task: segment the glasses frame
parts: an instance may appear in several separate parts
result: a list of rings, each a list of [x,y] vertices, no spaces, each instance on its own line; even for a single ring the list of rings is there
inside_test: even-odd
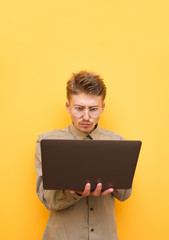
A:
[[[81,113],[80,111],[78,116],[78,113],[77,115],[73,113],[73,112],[72,110],[72,114],[76,117],[80,118],[84,116],[86,109],[88,113],[88,116],[92,118],[96,118],[100,116],[102,113],[103,108],[102,110],[102,108],[98,108],[98,109],[100,112],[98,115],[94,116],[92,116],[92,112],[88,111],[90,110],[85,108],[84,109]],[[75,107],[70,107],[70,110],[75,109]],[[84,107],[83,105],[82,107]]]

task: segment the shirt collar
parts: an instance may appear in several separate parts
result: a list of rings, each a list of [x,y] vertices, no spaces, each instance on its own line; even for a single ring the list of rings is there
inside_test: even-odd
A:
[[[76,139],[81,140],[85,139],[88,135],[94,140],[98,138],[97,137],[99,132],[99,127],[100,126],[96,125],[94,130],[89,134],[86,133],[81,131],[75,127],[73,123],[70,125],[70,130],[73,135],[74,135]]]

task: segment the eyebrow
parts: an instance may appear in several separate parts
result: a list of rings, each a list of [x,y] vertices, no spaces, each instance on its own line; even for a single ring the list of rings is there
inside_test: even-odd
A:
[[[73,105],[75,106],[86,107],[84,105],[78,104]],[[90,105],[87,107],[98,107],[100,105]]]

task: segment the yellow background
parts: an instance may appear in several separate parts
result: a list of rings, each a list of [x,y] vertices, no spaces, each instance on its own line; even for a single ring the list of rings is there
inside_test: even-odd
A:
[[[1,0],[0,5],[0,157],[0,239],[6,240],[13,239],[41,239],[48,217],[49,213],[37,198],[35,191],[36,174],[34,168],[34,159],[35,143],[38,135],[43,132],[57,128],[62,128],[70,124],[70,118],[65,109],[66,94],[65,89],[66,82],[72,73],[82,69],[94,71],[103,76],[108,89],[105,112],[100,121],[101,126],[119,133],[127,139],[141,139],[143,144],[134,180],[132,196],[125,202],[116,201],[116,211],[119,240],[148,240],[169,239],[169,132],[169,0],[144,0],[140,1],[128,0],[113,1],[109,0],[89,0],[83,1],[79,0],[65,1],[52,0],[48,1],[32,0]]]

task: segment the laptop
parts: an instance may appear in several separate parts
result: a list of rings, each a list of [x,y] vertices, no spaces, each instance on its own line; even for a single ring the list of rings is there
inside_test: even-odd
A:
[[[91,191],[95,190],[97,183],[102,182],[102,191],[103,191],[109,188],[120,189],[127,189],[131,188],[140,150],[141,146],[141,141],[111,140],[71,140],[49,139],[43,139],[41,142],[42,170],[43,178],[43,188],[49,190],[70,190],[83,191],[86,183],[91,183]]]

